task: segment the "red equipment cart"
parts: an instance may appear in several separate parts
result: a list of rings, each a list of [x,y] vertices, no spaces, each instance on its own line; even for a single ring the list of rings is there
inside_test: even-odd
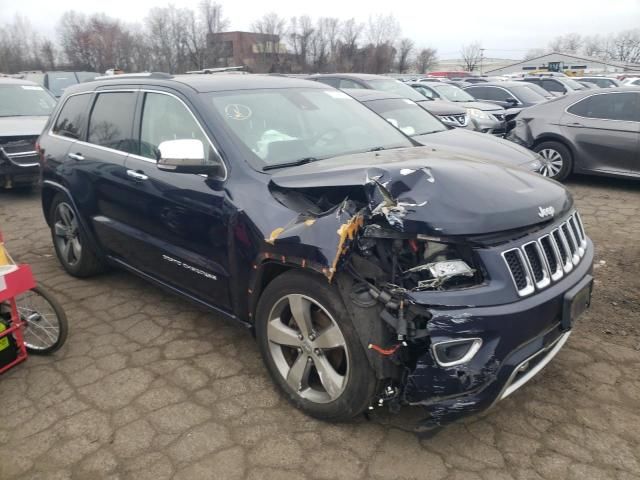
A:
[[[9,323],[9,327],[0,332],[0,350],[11,349],[15,348],[17,354],[13,360],[6,364],[0,366],[0,374],[4,372],[27,358],[27,350],[25,344],[22,330],[25,324],[18,313],[18,309],[16,299],[17,296],[35,288],[35,281],[31,269],[28,265],[19,265],[5,264],[0,266],[0,302],[8,302],[11,310],[11,319]],[[3,260],[4,252],[0,253],[0,262]],[[2,239],[0,235],[0,251],[2,248]],[[15,342],[11,341],[10,335]]]

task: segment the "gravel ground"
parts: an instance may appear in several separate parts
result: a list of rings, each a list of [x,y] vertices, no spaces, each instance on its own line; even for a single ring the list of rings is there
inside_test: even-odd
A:
[[[580,177],[569,182],[588,232],[596,245],[595,287],[592,308],[579,321],[563,351],[536,378],[490,411],[449,426],[430,437],[420,437],[399,428],[413,411],[399,417],[380,412],[370,422],[363,418],[348,424],[327,424],[306,417],[285,402],[271,384],[251,334],[123,272],[116,271],[87,281],[66,276],[54,257],[50,237],[41,213],[38,193],[0,192],[0,226],[13,257],[32,265],[39,281],[53,290],[66,309],[72,327],[66,346],[52,357],[32,357],[0,378],[0,479],[170,479],[331,479],[335,478],[454,479],[640,479],[640,182]]]

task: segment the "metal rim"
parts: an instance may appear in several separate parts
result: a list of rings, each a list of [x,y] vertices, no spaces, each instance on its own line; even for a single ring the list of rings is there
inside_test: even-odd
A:
[[[32,350],[40,351],[49,349],[58,343],[60,336],[60,320],[53,307],[49,301],[41,295],[31,290],[21,295],[16,298],[18,313],[21,319],[26,324],[23,331],[25,346]]]
[[[343,334],[335,320],[327,310],[315,300],[307,296],[299,294],[289,294],[277,301],[270,312],[267,327],[267,337],[269,350],[276,367],[289,386],[302,398],[317,403],[329,403],[339,398],[345,390],[350,372],[349,355],[347,344]]]
[[[82,249],[79,237],[79,227],[77,218],[74,211],[71,206],[63,202],[58,205],[56,209],[54,228],[55,236],[55,241],[61,256],[68,265],[73,266],[80,262]]]
[[[548,148],[541,150],[538,152],[542,159],[542,166],[540,172],[543,176],[550,177],[554,177],[558,175],[563,168],[564,162],[562,155],[556,150]]]

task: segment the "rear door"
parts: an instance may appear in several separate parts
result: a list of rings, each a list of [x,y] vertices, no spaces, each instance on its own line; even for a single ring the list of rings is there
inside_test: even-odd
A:
[[[139,143],[139,151],[126,159],[129,243],[133,252],[124,259],[130,264],[157,279],[212,305],[228,310],[230,304],[229,291],[230,263],[228,247],[228,235],[233,210],[225,194],[226,168],[222,178],[212,178],[205,175],[178,173],[157,169],[156,162],[160,143],[167,140],[200,139],[205,147],[206,161],[214,163],[214,145],[205,132],[191,107],[181,97],[169,92],[149,91],[143,93],[140,110],[141,121],[137,123],[136,139]]]
[[[99,241],[110,254],[124,254],[130,249],[122,226],[128,214],[129,202],[124,187],[127,182],[125,167],[125,160],[132,146],[133,122],[138,92],[133,90],[127,91],[106,91],[96,92],[89,116],[86,138],[75,143],[68,153],[69,160],[74,162],[72,182],[73,196],[77,204],[90,219]]]
[[[589,170],[623,174],[630,173],[640,174],[640,92],[605,92],[588,96],[568,107],[561,120],[562,128],[575,146],[576,154],[576,168]]]

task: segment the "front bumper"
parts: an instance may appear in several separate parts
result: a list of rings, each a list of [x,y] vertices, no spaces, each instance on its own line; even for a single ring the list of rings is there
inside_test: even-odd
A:
[[[469,124],[471,125],[473,130],[482,132],[483,133],[489,133],[501,137],[505,135],[506,131],[506,123],[503,119],[503,122],[493,118],[485,119],[480,119],[470,116]]]
[[[570,327],[562,323],[566,294],[577,286],[590,282],[593,258],[593,246],[589,240],[586,253],[582,260],[570,274],[555,284],[533,295],[512,303],[502,305],[463,308],[433,307],[429,309],[433,316],[429,323],[431,343],[464,338],[482,338],[482,346],[468,363],[450,367],[443,367],[437,363],[431,349],[423,348],[417,355],[416,366],[408,376],[403,397],[407,404],[423,406],[430,416],[424,427],[438,426],[486,409],[515,391],[536,375],[560,350],[571,333]],[[420,303],[420,296],[416,294],[414,300]]]
[[[40,169],[37,161],[33,162],[28,158],[18,160],[4,155],[0,160],[0,188],[10,188],[20,186],[34,185],[38,181]]]

